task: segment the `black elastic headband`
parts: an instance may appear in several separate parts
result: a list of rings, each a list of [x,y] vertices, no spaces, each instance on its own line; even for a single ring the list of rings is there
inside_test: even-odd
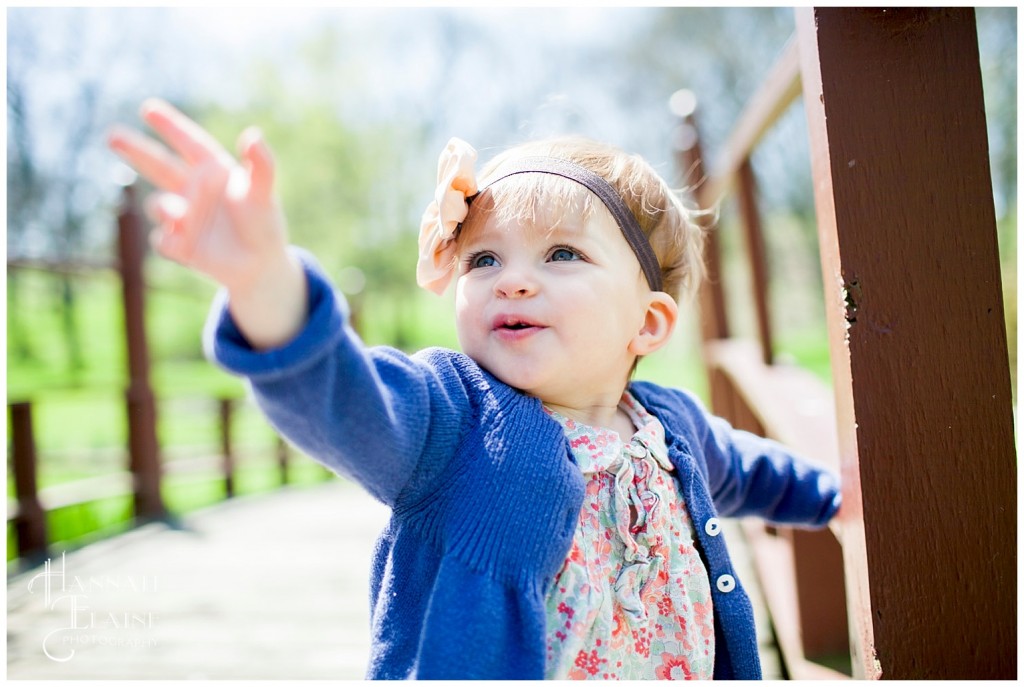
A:
[[[554,174],[577,182],[593,192],[607,207],[615,219],[628,243],[638,259],[650,287],[654,291],[662,291],[661,272],[656,256],[646,236],[642,231],[635,217],[615,190],[605,179],[583,166],[561,158],[537,156],[515,159],[503,168],[500,176],[488,181],[487,187],[514,174],[533,172]]]

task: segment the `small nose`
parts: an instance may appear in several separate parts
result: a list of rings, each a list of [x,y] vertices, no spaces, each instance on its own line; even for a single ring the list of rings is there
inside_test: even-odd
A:
[[[494,288],[496,295],[502,298],[513,299],[531,296],[536,293],[537,287],[535,279],[529,274],[528,270],[507,267],[502,269],[501,273],[495,281]]]

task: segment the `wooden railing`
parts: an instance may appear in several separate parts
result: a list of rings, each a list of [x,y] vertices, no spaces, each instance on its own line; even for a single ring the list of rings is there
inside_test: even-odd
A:
[[[233,441],[233,428],[237,399],[223,398],[216,400],[220,431],[219,452],[203,457],[162,462],[156,433],[157,405],[149,381],[149,351],[144,320],[146,286],[143,273],[146,231],[140,215],[134,186],[126,186],[118,218],[118,260],[111,265],[87,265],[88,269],[116,269],[121,277],[128,365],[128,384],[125,395],[128,429],[125,469],[107,474],[43,488],[38,487],[38,458],[32,417],[33,403],[28,399],[9,402],[10,422],[10,466],[15,485],[15,499],[8,502],[7,521],[14,527],[19,557],[27,566],[48,557],[47,514],[55,509],[84,504],[112,497],[132,496],[134,524],[166,519],[169,515],[161,491],[166,472],[178,473],[217,470],[223,480],[226,497],[236,494],[235,476],[241,460]],[[281,485],[288,484],[290,451],[284,441],[278,436],[275,451]],[[66,265],[38,265],[34,264],[14,264],[18,268],[65,269]]]
[[[678,151],[680,168],[689,172],[699,206],[714,209],[730,192],[737,196],[758,337],[756,342],[731,337],[718,231],[709,230],[706,241],[708,276],[701,291],[704,364],[708,373],[712,411],[730,420],[734,426],[782,441],[793,449],[839,470],[838,446],[831,390],[813,375],[799,367],[775,364],[772,318],[768,300],[769,277],[763,224],[758,206],[756,180],[749,160],[758,143],[800,94],[799,58],[796,40],[791,40],[756,94],[746,106],[719,156],[720,162],[710,174],[705,168],[695,111],[685,115],[685,123],[694,133],[691,147]],[[847,674],[826,666],[844,666],[849,673],[849,650],[841,548],[831,531],[813,532],[764,526],[755,521],[743,521],[743,528],[751,547],[788,672],[795,678],[844,678]]]
[[[137,462],[130,461],[130,448],[126,447],[127,464],[125,469],[40,488],[38,477],[39,460],[32,414],[33,403],[28,400],[9,403],[10,425],[10,465],[15,487],[15,496],[7,501],[7,522],[14,527],[18,556],[27,567],[48,558],[50,542],[47,515],[59,509],[88,504],[106,499],[131,496],[133,500],[133,523],[137,525],[171,516],[166,509],[158,512],[144,512],[139,505],[147,503],[146,497],[139,494],[140,486],[147,483],[146,477],[139,475]],[[168,479],[192,473],[214,474],[223,481],[225,498],[236,496],[235,481],[239,468],[256,463],[256,458],[249,452],[243,457],[234,445],[232,428],[238,401],[233,398],[220,398],[215,403],[219,420],[219,449],[199,456],[163,461],[156,489],[160,494]],[[290,470],[293,453],[285,441],[278,436],[273,446],[266,447],[273,452],[278,472],[278,481],[281,486],[291,483]]]
[[[730,334],[717,229],[709,233],[706,254],[709,277],[700,296],[703,348],[713,410],[739,427],[784,441],[797,451],[835,467],[842,475],[844,501],[838,539],[829,531],[786,530],[744,522],[787,671],[793,678],[1016,678],[1016,462],[1006,340],[974,14],[970,8],[902,9],[798,8],[796,33],[735,126],[713,169],[705,170],[699,135],[678,156],[702,208],[714,208],[733,191],[739,203],[759,341],[740,341]],[[764,240],[750,157],[763,135],[802,92],[807,117],[833,380],[832,391],[804,370],[775,363]],[[692,112],[683,124],[697,131]]]

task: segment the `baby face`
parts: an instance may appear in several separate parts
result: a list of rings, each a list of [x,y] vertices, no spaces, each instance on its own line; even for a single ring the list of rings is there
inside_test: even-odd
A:
[[[553,404],[581,407],[597,394],[621,394],[636,356],[629,350],[631,341],[643,327],[647,302],[651,293],[636,258],[610,213],[598,201],[585,218],[579,212],[537,212],[533,219],[502,219],[492,212],[467,223],[460,241],[456,304],[456,326],[462,350],[501,381]]]

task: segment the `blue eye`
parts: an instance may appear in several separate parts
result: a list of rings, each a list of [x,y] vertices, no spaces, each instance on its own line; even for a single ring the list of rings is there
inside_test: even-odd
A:
[[[580,254],[570,248],[557,248],[551,253],[550,260],[553,261],[571,261],[580,259]]]
[[[481,253],[470,258],[469,262],[470,268],[490,267],[498,264],[495,258],[492,254],[486,253]]]

